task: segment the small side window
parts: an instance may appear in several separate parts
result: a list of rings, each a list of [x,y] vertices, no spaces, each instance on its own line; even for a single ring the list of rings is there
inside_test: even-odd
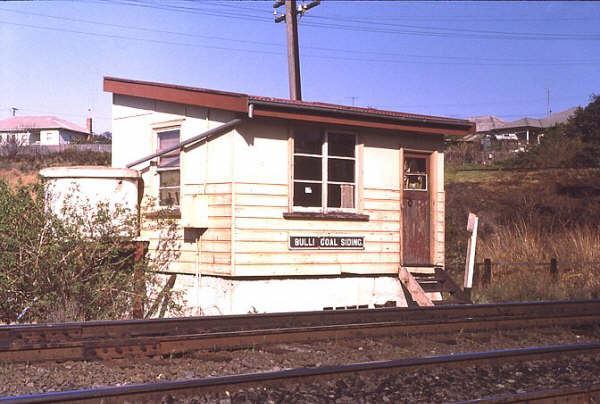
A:
[[[159,206],[180,206],[180,150],[176,149],[159,157],[157,170],[159,175]],[[180,143],[180,130],[167,130],[169,131],[158,132],[158,152],[163,151]]]

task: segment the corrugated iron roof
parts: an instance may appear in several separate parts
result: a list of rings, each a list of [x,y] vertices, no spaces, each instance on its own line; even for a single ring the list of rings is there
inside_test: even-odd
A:
[[[571,116],[576,112],[577,108],[573,107],[566,110],[555,113],[543,118],[531,118],[527,117],[514,121],[510,122],[506,122],[500,129],[516,128],[524,127],[545,128],[551,127],[558,123],[566,123]]]
[[[494,129],[502,127],[505,123],[505,121],[497,117],[490,115],[486,115],[484,116],[472,117],[466,118],[470,121],[476,123],[476,132],[485,132]]]
[[[83,127],[55,116],[15,116],[0,121],[0,131],[10,131],[36,129],[66,129],[72,131],[88,134],[87,130]]]
[[[342,113],[357,113],[381,116],[381,117],[402,118],[406,118],[414,120],[436,120],[450,123],[467,124],[466,120],[461,119],[424,115],[386,110],[342,105],[319,102],[303,101],[277,98],[271,97],[248,95],[248,99],[249,103],[256,101],[261,101],[279,104],[283,106],[288,105],[302,107],[317,107]]]

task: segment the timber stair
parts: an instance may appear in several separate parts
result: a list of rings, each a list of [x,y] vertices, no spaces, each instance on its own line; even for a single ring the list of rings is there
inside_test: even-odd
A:
[[[430,298],[434,305],[467,304],[473,303],[467,297],[464,292],[442,267],[409,267],[408,270],[424,291]],[[409,304],[417,304],[411,297]]]

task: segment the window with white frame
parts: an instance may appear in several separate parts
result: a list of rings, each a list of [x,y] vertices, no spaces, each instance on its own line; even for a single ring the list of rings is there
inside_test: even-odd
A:
[[[164,206],[180,206],[180,150],[176,149],[163,155],[159,156],[157,170],[159,177],[159,205]],[[174,146],[180,143],[180,129],[171,129],[157,132],[157,144],[159,152]]]
[[[317,129],[303,128],[294,130],[293,207],[298,208],[320,208],[324,210],[351,209],[356,208],[356,135],[332,131],[322,131]]]

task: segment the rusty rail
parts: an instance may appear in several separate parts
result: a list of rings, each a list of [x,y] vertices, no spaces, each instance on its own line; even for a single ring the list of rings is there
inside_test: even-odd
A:
[[[449,355],[421,358],[405,359],[310,368],[300,368],[281,371],[206,378],[192,380],[81,390],[45,393],[33,395],[0,398],[0,403],[32,403],[77,402],[119,402],[132,401],[136,402],[159,401],[168,394],[180,397],[217,391],[233,391],[251,387],[258,387],[287,384],[295,382],[305,383],[309,381],[344,377],[349,375],[406,371],[429,368],[452,367],[464,367],[486,365],[494,365],[517,362],[560,358],[566,356],[600,353],[600,343],[588,344],[562,345]]]
[[[149,356],[170,354],[202,349],[214,350],[249,347],[282,342],[321,340],[336,338],[443,333],[478,330],[592,324],[600,324],[600,300],[572,301],[513,303],[461,306],[447,306],[424,308],[402,308],[262,314],[256,315],[201,317],[170,319],[136,320],[11,326],[0,326],[0,360],[9,361],[79,360],[100,360],[144,355]]]
[[[558,403],[562,402],[573,403],[591,403],[600,402],[600,385],[590,385],[586,386],[568,387],[554,389],[542,390],[531,392],[513,394],[497,396],[458,402],[462,404],[473,403],[485,404],[490,403],[498,404],[521,403]]]

